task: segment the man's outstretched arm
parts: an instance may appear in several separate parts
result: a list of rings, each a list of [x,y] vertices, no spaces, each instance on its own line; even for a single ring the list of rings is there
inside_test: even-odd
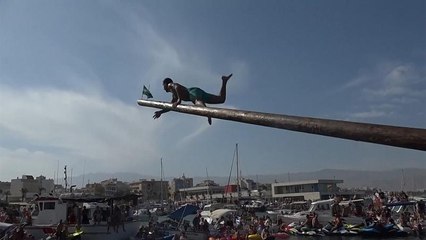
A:
[[[171,111],[169,110],[164,109],[162,110],[156,111],[154,114],[153,118],[155,119],[159,118],[162,114]],[[171,103],[174,104],[177,100],[176,94],[172,92],[172,98]]]
[[[156,111],[153,116],[154,120],[155,119],[159,118],[162,114],[171,111],[169,110],[164,109],[162,110]]]

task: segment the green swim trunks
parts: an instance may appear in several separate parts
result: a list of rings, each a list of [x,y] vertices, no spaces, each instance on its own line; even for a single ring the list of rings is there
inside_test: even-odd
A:
[[[203,90],[199,88],[195,87],[191,88],[188,88],[188,91],[190,96],[190,100],[193,102],[195,102],[195,100],[200,100],[204,102],[205,103],[209,102],[210,96],[212,94],[207,93]]]

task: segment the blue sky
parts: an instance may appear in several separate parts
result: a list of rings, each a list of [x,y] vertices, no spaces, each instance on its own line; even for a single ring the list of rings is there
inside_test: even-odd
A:
[[[213,94],[219,92],[222,74],[234,74],[228,85],[227,102],[220,107],[302,116],[426,128],[426,1],[224,1],[0,1],[0,168],[0,181],[7,181],[25,174],[53,176],[59,167],[61,175],[64,164],[76,175],[100,172],[134,172],[160,176],[160,159],[163,158],[164,174],[169,177],[206,175],[206,167],[210,176],[228,176],[236,142],[239,146],[241,175],[269,174],[310,171],[328,168],[374,170],[412,167],[426,168],[426,152],[248,125],[214,119],[210,127],[205,118],[169,112],[157,120],[151,119],[155,109],[137,106],[136,101],[140,97],[143,83],[149,87],[156,100],[169,101],[171,97],[162,90],[161,81],[167,76],[188,87],[198,86]]]

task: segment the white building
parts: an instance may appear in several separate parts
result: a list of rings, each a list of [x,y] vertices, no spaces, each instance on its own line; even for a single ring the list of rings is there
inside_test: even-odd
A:
[[[333,195],[339,194],[339,189],[337,185],[343,183],[343,180],[318,179],[319,180],[312,180],[292,182],[280,183],[272,183],[272,198],[290,199],[294,201],[312,200],[329,199]]]

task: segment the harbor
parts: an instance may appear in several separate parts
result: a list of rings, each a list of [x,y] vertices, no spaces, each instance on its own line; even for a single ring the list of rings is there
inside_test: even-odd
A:
[[[117,180],[104,181],[104,186],[115,190],[114,196],[101,196],[88,186],[82,189],[72,187],[68,190],[63,187],[59,194],[60,185],[53,189],[46,189],[39,193],[32,195],[31,191],[35,188],[34,183],[41,183],[40,179],[34,179],[33,183],[30,176],[12,181],[11,190],[20,180],[27,193],[20,196],[10,195],[11,202],[2,202],[0,213],[1,240],[16,239],[85,239],[89,240],[102,239],[187,239],[191,240],[222,239],[295,239],[316,237],[325,239],[339,237],[343,239],[386,238],[418,239],[425,235],[425,197],[422,192],[382,191],[378,189],[358,190],[340,188],[344,181],[336,179],[323,179],[288,182],[261,183],[232,175],[232,181],[222,186],[208,179],[194,186],[192,178],[183,176],[170,181],[150,179],[124,183]],[[130,189],[124,196],[116,195],[126,189]],[[45,186],[49,186],[49,179],[44,179]],[[158,191],[164,192],[155,196]],[[233,164],[237,165],[238,159]]]
[[[0,240],[313,240],[359,240],[363,239],[426,240],[426,0],[377,0],[373,1],[305,0],[256,1],[238,0],[195,1],[191,0],[167,1],[56,0],[47,2],[29,1],[0,1],[0,190]]]

